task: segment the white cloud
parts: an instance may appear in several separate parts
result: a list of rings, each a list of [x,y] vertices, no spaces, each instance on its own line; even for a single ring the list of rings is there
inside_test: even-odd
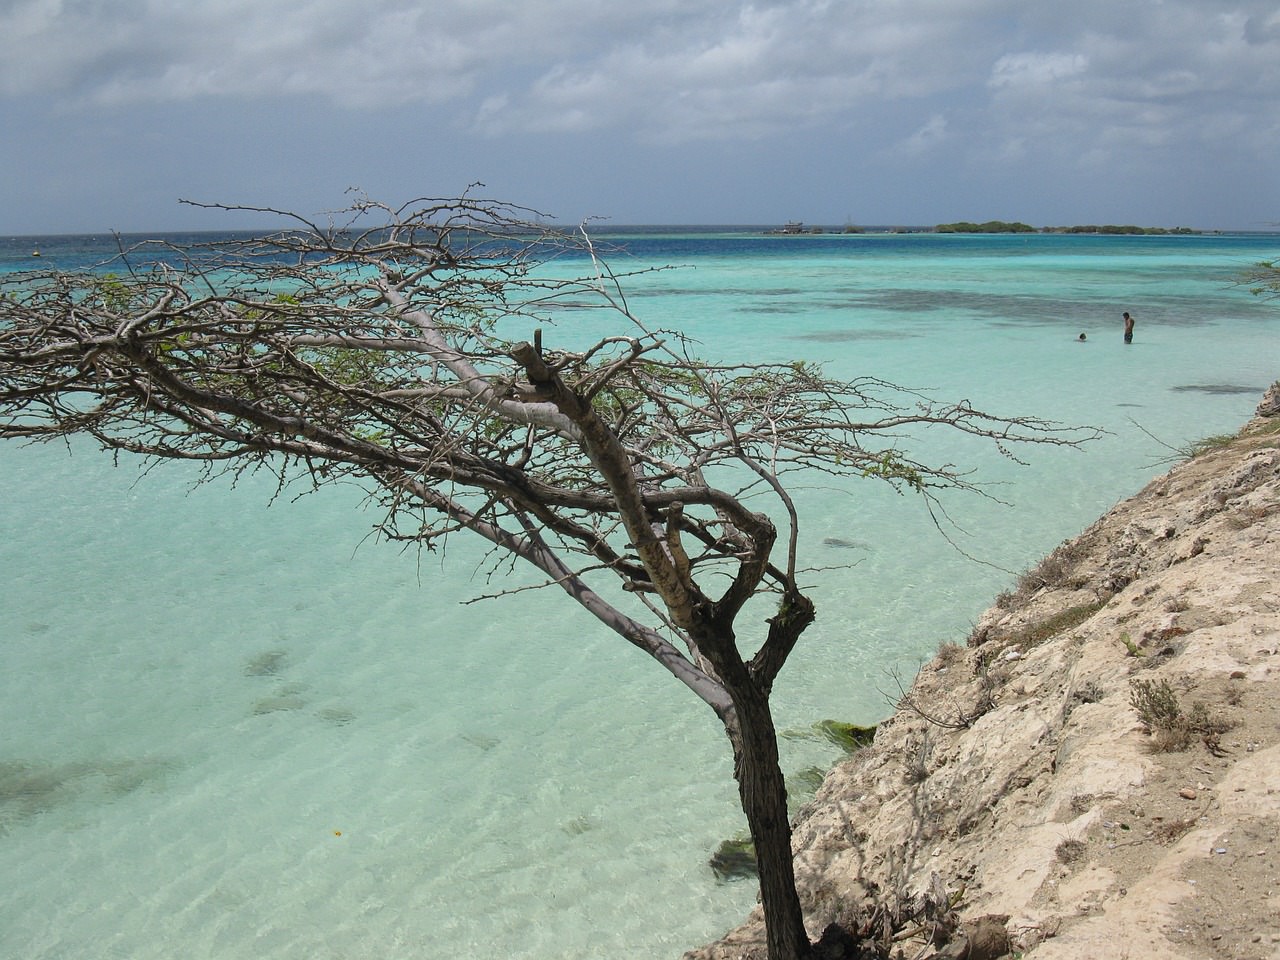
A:
[[[1073,78],[1085,72],[1088,67],[1088,59],[1081,53],[1015,53],[1002,56],[993,67],[989,85],[996,88],[1035,86],[1055,83]]]
[[[556,62],[507,100],[504,112],[484,111],[484,127],[489,133],[562,129],[566,113],[592,126],[628,128],[652,139],[675,141],[728,137],[751,139],[795,128],[837,122],[842,114],[874,99],[921,97],[963,81],[965,65],[944,43],[946,35],[966,32],[962,19],[923,18],[913,15],[921,0],[895,5],[893,17],[881,6],[792,1],[763,6],[719,3],[712,15],[703,6],[679,19],[679,29],[651,28],[639,19],[620,41],[569,62]],[[932,48],[933,54],[922,60],[920,51]]]
[[[947,120],[940,114],[934,114],[927,122],[907,138],[903,143],[903,148],[906,153],[916,155],[931,151],[947,138]]]
[[[388,104],[506,97],[512,108],[555,124],[558,111],[586,114],[594,124],[608,124],[610,116],[643,117],[649,130],[664,129],[659,110],[677,97],[706,105],[690,119],[727,106],[750,126],[755,109],[775,114],[778,96],[795,93],[800,116],[829,114],[866,95],[915,95],[954,82],[957,58],[945,52],[980,24],[966,24],[963,3],[939,6],[929,0],[858,4],[797,0],[750,3],[722,0],[690,5],[660,0],[603,5],[594,0],[544,0],[536,5],[506,0],[447,0],[426,5],[400,0],[297,0],[289,5],[240,0],[76,4],[44,0],[21,0],[0,11],[0,94],[55,94],[71,100],[113,105],[207,97],[317,96],[348,106],[375,108]]]
[[[445,0],[424,4],[403,0],[297,0],[287,5],[248,0],[118,0],[110,5],[53,0],[14,0],[0,6],[0,96],[56,96],[64,102],[113,105],[206,98],[274,98],[304,95],[363,110],[405,104],[451,104],[488,132],[620,127],[663,137],[756,136],[793,126],[837,121],[871,100],[921,100],[940,95],[1002,98],[1078,82],[1081,97],[1145,99],[1274,91],[1280,72],[1280,14],[1266,1],[1168,0],[1157,7],[1087,0],[1071,4],[1029,5],[1019,0],[757,0],[711,0],[696,4],[649,0],[602,4],[595,0]],[[1040,98],[1034,110],[1056,113],[1055,104]],[[920,122],[937,111],[925,107]]]
[[[675,151],[733,154],[791,171],[796,141],[838,157],[846,170],[911,155],[917,165],[938,162],[939,177],[962,169],[998,178],[1080,164],[1086,153],[1115,168],[1177,163],[1189,154],[1248,156],[1260,171],[1280,146],[1280,14],[1273,0],[1163,0],[1159,2],[982,0],[561,0],[293,0],[289,4],[231,0],[0,0],[0,111],[70,125],[94,117],[126,119],[164,108],[170,117],[298,115],[336,132],[356,127],[392,142],[422,168],[445,160],[489,170],[492,157],[552,156],[559,138],[572,137],[577,158],[624,150],[668,152],[667,170],[686,163]],[[369,146],[350,146],[342,164],[351,169],[368,166]],[[270,138],[274,131],[245,128],[246,137]],[[391,168],[380,143],[371,152]]]

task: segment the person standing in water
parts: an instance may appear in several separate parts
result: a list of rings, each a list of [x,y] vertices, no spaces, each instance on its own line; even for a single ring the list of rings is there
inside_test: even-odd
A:
[[[1132,343],[1135,321],[1128,311],[1123,313],[1124,329],[1124,342],[1128,344]]]

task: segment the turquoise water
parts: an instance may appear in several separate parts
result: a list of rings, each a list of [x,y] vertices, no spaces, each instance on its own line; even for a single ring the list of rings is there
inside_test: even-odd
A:
[[[751,883],[719,883],[705,864],[711,849],[741,828],[726,748],[712,714],[651,662],[546,591],[467,605],[461,601],[493,592],[475,547],[458,538],[443,561],[375,541],[357,489],[273,501],[266,478],[196,487],[194,471],[168,464],[144,476],[80,443],[0,449],[0,567],[6,583],[0,637],[0,955],[28,958],[392,958],[498,956],[533,960],[674,957],[739,921],[755,899]],[[1109,433],[1083,450],[1025,449],[1025,468],[968,442],[931,438],[938,457],[972,464],[1000,500],[948,497],[944,538],[919,504],[864,483],[836,490],[817,480],[798,491],[819,616],[774,692],[789,774],[832,762],[835,752],[809,731],[826,716],[870,723],[886,714],[897,685],[944,640],[963,640],[973,619],[1018,572],[1165,468],[1166,448],[1239,427],[1280,369],[1280,310],[1231,284],[1241,269],[1280,250],[1280,237],[764,237],[758,233],[651,231],[620,236],[614,267],[684,264],[628,283],[633,308],[650,326],[682,330],[718,359],[816,359],[840,376],[874,375],[993,410],[1103,427]],[[82,263],[103,251],[100,241],[40,240],[42,263]],[[545,337],[588,337],[595,321],[570,311]],[[0,242],[0,269],[29,266],[32,241]],[[1121,344],[1120,311],[1137,316],[1135,344]]]

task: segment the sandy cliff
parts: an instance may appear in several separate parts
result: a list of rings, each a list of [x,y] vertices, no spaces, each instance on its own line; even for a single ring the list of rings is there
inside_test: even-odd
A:
[[[817,797],[797,818],[794,844],[806,915],[814,938],[832,921],[868,935],[885,930],[884,918],[926,903],[931,890],[945,922],[995,916],[1015,953],[1044,960],[1251,958],[1280,959],[1280,415],[1253,420],[1238,437],[1180,464],[1053,553],[985,613],[966,645],[947,646],[923,669],[872,745],[831,771]],[[759,911],[719,943],[687,955],[698,960],[763,957]],[[927,944],[930,922],[914,940],[901,929],[893,955],[977,957],[983,950],[954,936],[950,947]]]

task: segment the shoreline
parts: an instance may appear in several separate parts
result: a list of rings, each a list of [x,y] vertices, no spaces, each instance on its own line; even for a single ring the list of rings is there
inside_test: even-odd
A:
[[[919,903],[930,891],[945,890],[959,927],[948,949],[901,937],[905,956],[945,956],[983,923],[1000,928],[1004,945],[1022,956],[1058,960],[1280,957],[1280,878],[1272,864],[1280,854],[1280,417],[1277,382],[1239,433],[1176,465],[1051,553],[985,612],[965,645],[947,643],[919,673],[891,717],[879,725],[874,744],[838,764],[794,822],[797,878],[812,940],[832,922],[851,930],[865,928],[874,905]],[[759,908],[720,941],[685,954],[686,960],[755,960],[764,956]]]

